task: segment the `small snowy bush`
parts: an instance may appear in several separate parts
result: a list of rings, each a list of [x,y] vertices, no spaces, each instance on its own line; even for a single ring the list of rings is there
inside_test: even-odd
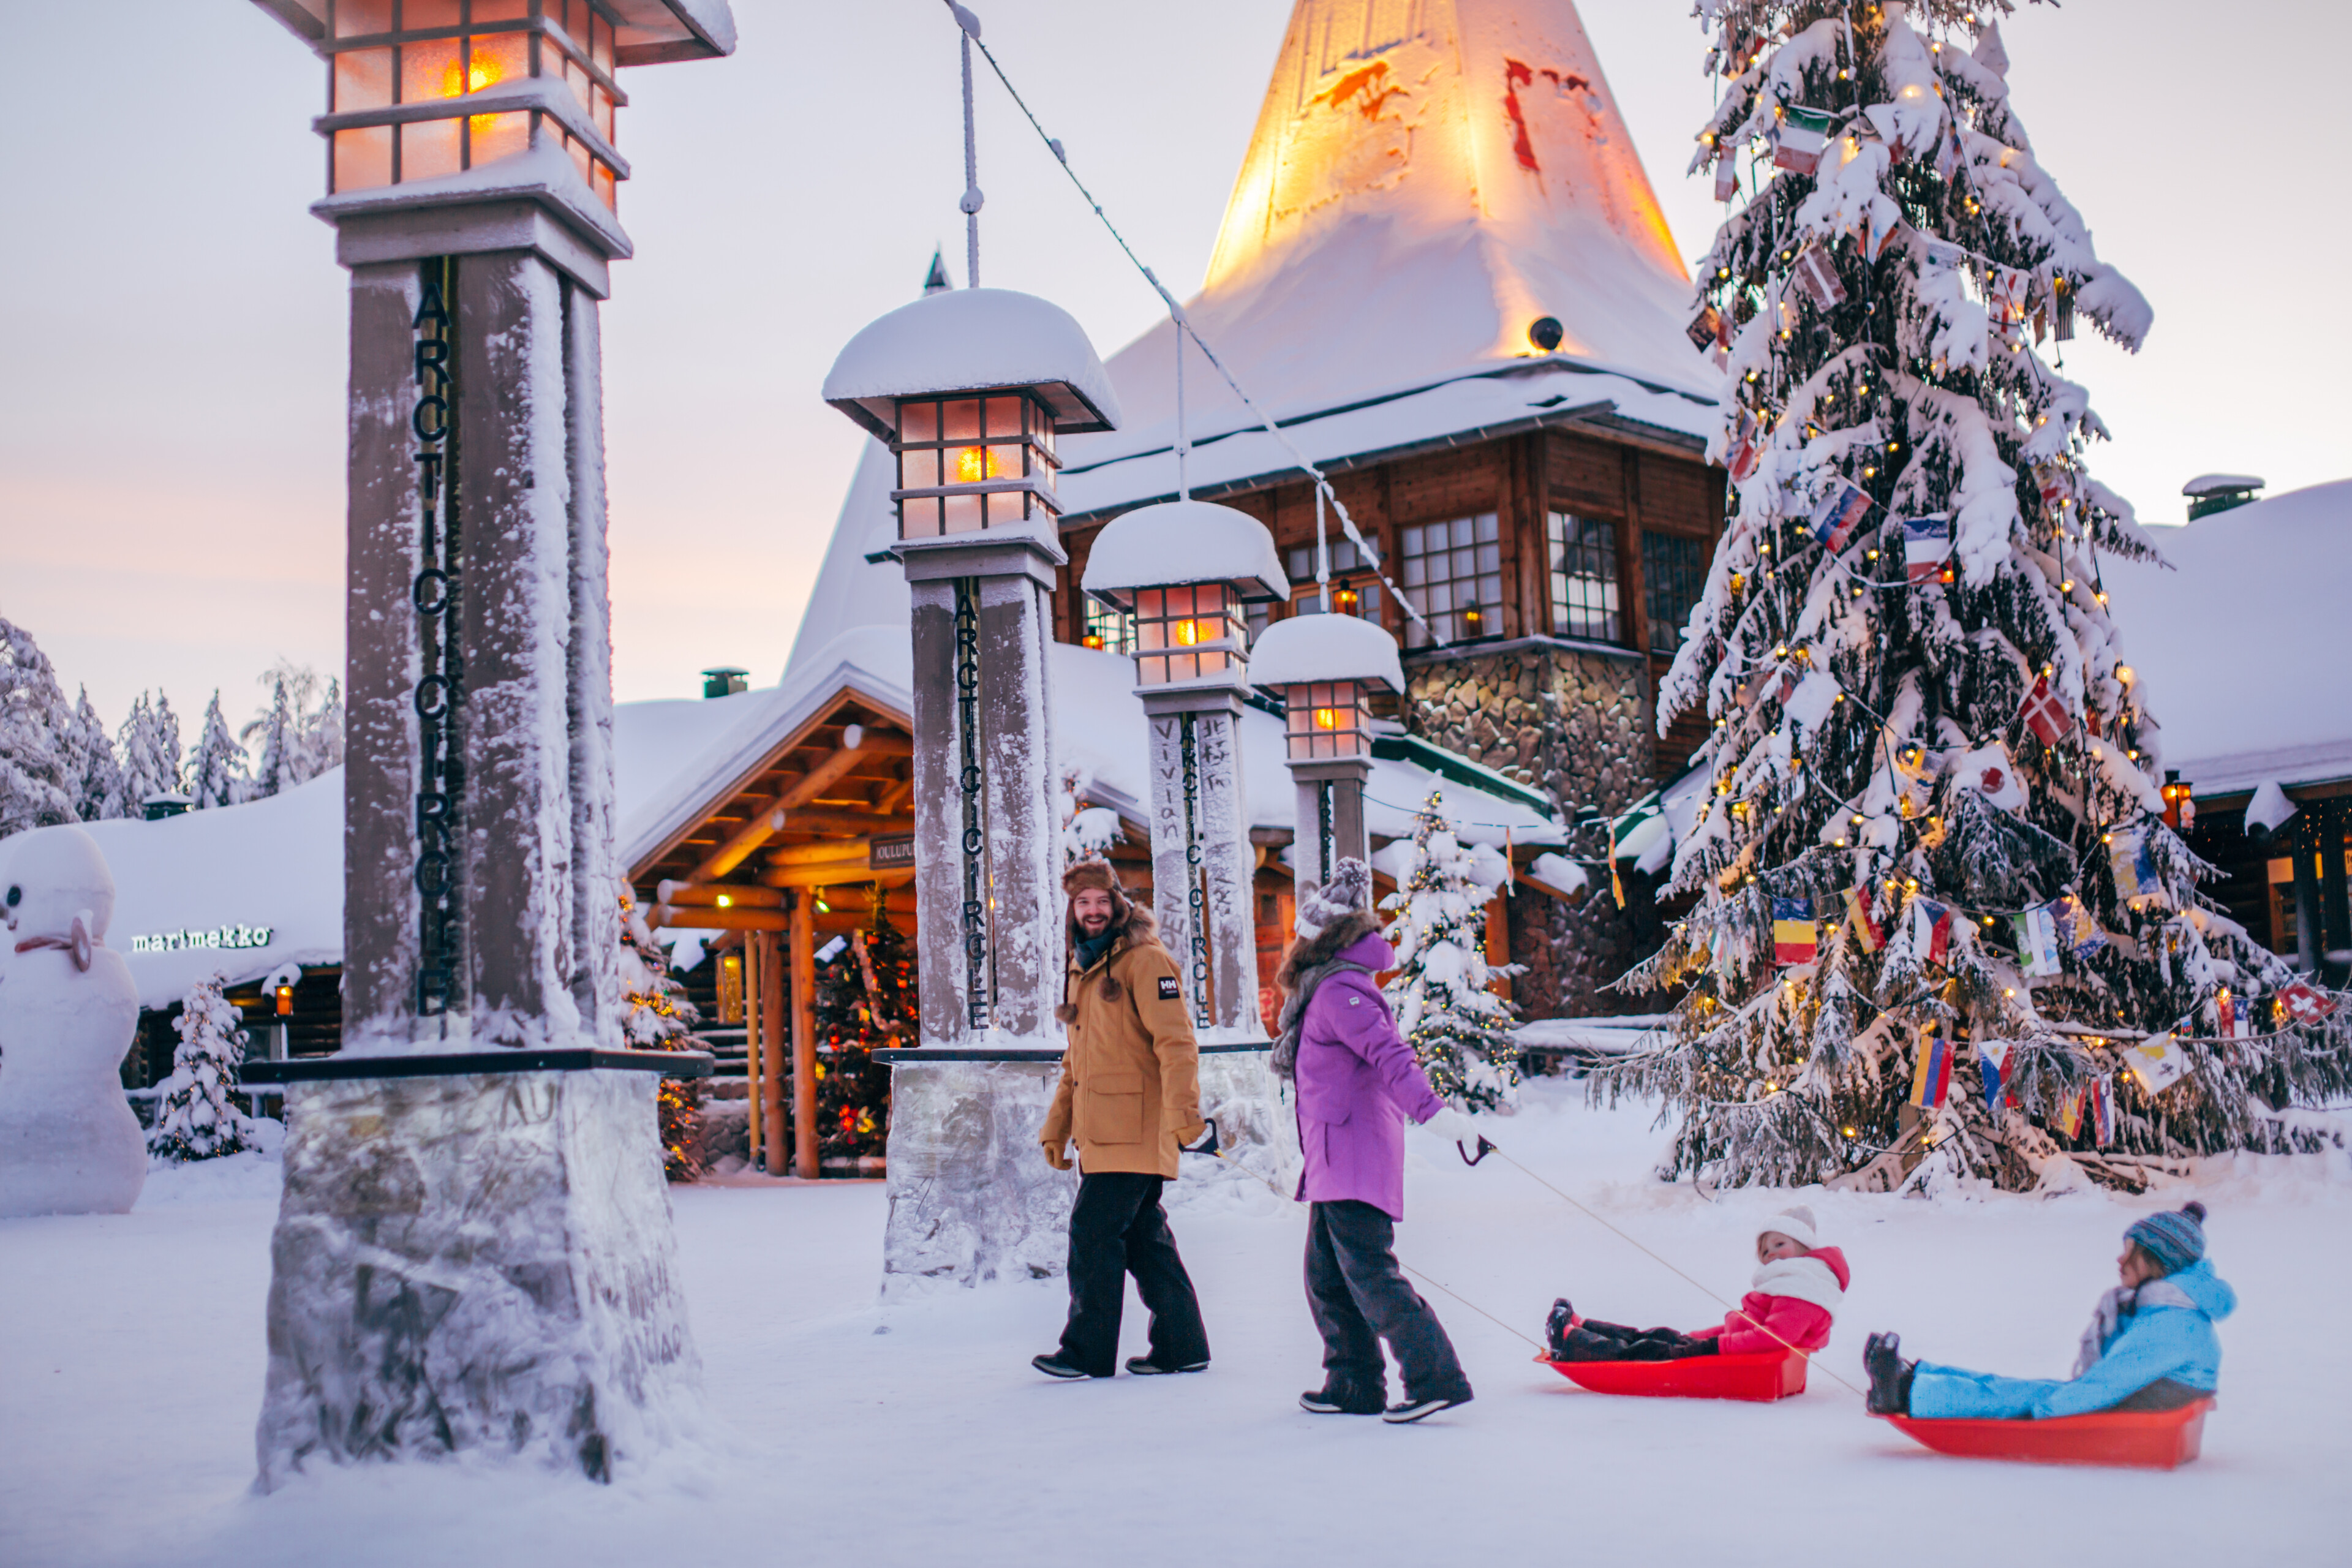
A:
[[[174,1026],[180,1037],[171,1075],[162,1086],[148,1146],[152,1154],[176,1162],[205,1160],[259,1146],[253,1120],[238,1110],[231,1097],[247,1041],[236,1009],[226,1001],[218,974],[197,983],[187,994]]]

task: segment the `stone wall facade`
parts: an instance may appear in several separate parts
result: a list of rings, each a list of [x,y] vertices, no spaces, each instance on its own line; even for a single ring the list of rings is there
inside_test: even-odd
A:
[[[1657,786],[1653,705],[1646,658],[1537,637],[1413,663],[1402,713],[1409,729],[1428,741],[1548,794],[1570,834],[1570,853],[1594,861],[1608,853],[1606,830],[1577,830],[1594,812],[1615,815]],[[1514,998],[1527,1017],[1574,1016],[1639,1010],[1643,1001],[1601,989],[1657,945],[1633,911],[1617,909],[1604,875],[1595,875],[1582,900],[1571,907],[1531,891],[1514,891],[1506,901],[1511,960],[1528,967],[1513,986]]]

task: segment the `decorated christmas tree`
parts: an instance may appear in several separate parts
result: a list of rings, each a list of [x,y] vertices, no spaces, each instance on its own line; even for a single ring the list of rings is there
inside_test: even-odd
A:
[[[2039,163],[2009,97],[1998,1],[1905,5],[1700,0],[1728,85],[1698,154],[1735,208],[1702,265],[1694,336],[1727,371],[1723,430],[1710,449],[1732,476],[1727,527],[1659,703],[1661,725],[1696,707],[1711,716],[1709,806],[1678,850],[1668,893],[1696,901],[1631,984],[1685,988],[1666,1042],[1603,1080],[1602,1092],[1658,1094],[1684,1121],[1670,1168],[1738,1183],[1811,1183],[1868,1168],[1887,1185],[1928,1170],[2031,1185],[2069,1153],[2094,1177],[2136,1185],[2135,1155],[2286,1146],[2293,1122],[2272,1112],[2350,1086],[2342,1018],[2196,889],[2213,871],[2189,850],[2157,783],[2158,726],[2108,614],[2100,561],[2156,553],[2127,503],[2090,476],[2085,450],[2106,433],[2084,393],[2042,356],[2084,326],[2136,349],[2151,323],[2140,293],[2095,255],[2084,223]]]
[[[631,896],[622,894],[621,980],[625,1004],[624,1030],[627,1045],[633,1049],[688,1051],[705,1048],[691,1031],[700,1020],[698,1010],[688,998],[684,985],[672,975],[667,955],[655,938]],[[702,1173],[699,1153],[700,1100],[694,1080],[664,1078],[657,1088],[658,1129],[667,1176],[673,1182],[691,1182]]]
[[[1518,1050],[1510,1032],[1517,1010],[1490,988],[1493,981],[1523,972],[1520,964],[1490,965],[1485,955],[1488,907],[1510,876],[1507,861],[1490,847],[1462,845],[1443,813],[1441,794],[1432,793],[1417,816],[1414,836],[1395,891],[1381,906],[1397,913],[1385,933],[1397,951],[1399,966],[1383,991],[1435,1092],[1476,1110],[1509,1102],[1518,1082]]]
[[[173,1026],[179,1037],[171,1074],[161,1086],[148,1142],[150,1153],[179,1163],[218,1157],[257,1146],[255,1123],[235,1105],[233,1091],[247,1040],[237,1010],[224,998],[220,975],[198,982],[186,995]]]
[[[853,1159],[884,1153],[888,1124],[890,1071],[872,1061],[873,1052],[912,1043],[916,1031],[912,951],[906,938],[892,922],[877,889],[868,929],[836,942],[830,957],[819,963],[814,1005],[819,1057],[817,1102],[821,1157]]]

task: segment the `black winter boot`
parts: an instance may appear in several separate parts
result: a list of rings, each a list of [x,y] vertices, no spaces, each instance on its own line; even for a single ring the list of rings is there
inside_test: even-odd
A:
[[[1384,1389],[1367,1390],[1332,1379],[1322,1389],[1301,1394],[1299,1406],[1309,1413],[1375,1415],[1383,1414],[1385,1407]]]
[[[1873,1415],[1907,1415],[1913,1372],[1916,1363],[1904,1361],[1899,1355],[1899,1335],[1891,1332],[1868,1336],[1864,1352],[1864,1366],[1871,1382],[1865,1403],[1866,1411]]]
[[[1547,1318],[1545,1340],[1554,1360],[1563,1359],[1561,1350],[1567,1335],[1574,1325],[1575,1315],[1570,1300],[1564,1297],[1556,1300]]]

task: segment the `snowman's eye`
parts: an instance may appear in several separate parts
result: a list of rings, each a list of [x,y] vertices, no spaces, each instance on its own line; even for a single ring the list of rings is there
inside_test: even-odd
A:
[[[7,889],[5,900],[6,907],[15,908],[21,902],[22,889],[20,885],[12,885]]]

